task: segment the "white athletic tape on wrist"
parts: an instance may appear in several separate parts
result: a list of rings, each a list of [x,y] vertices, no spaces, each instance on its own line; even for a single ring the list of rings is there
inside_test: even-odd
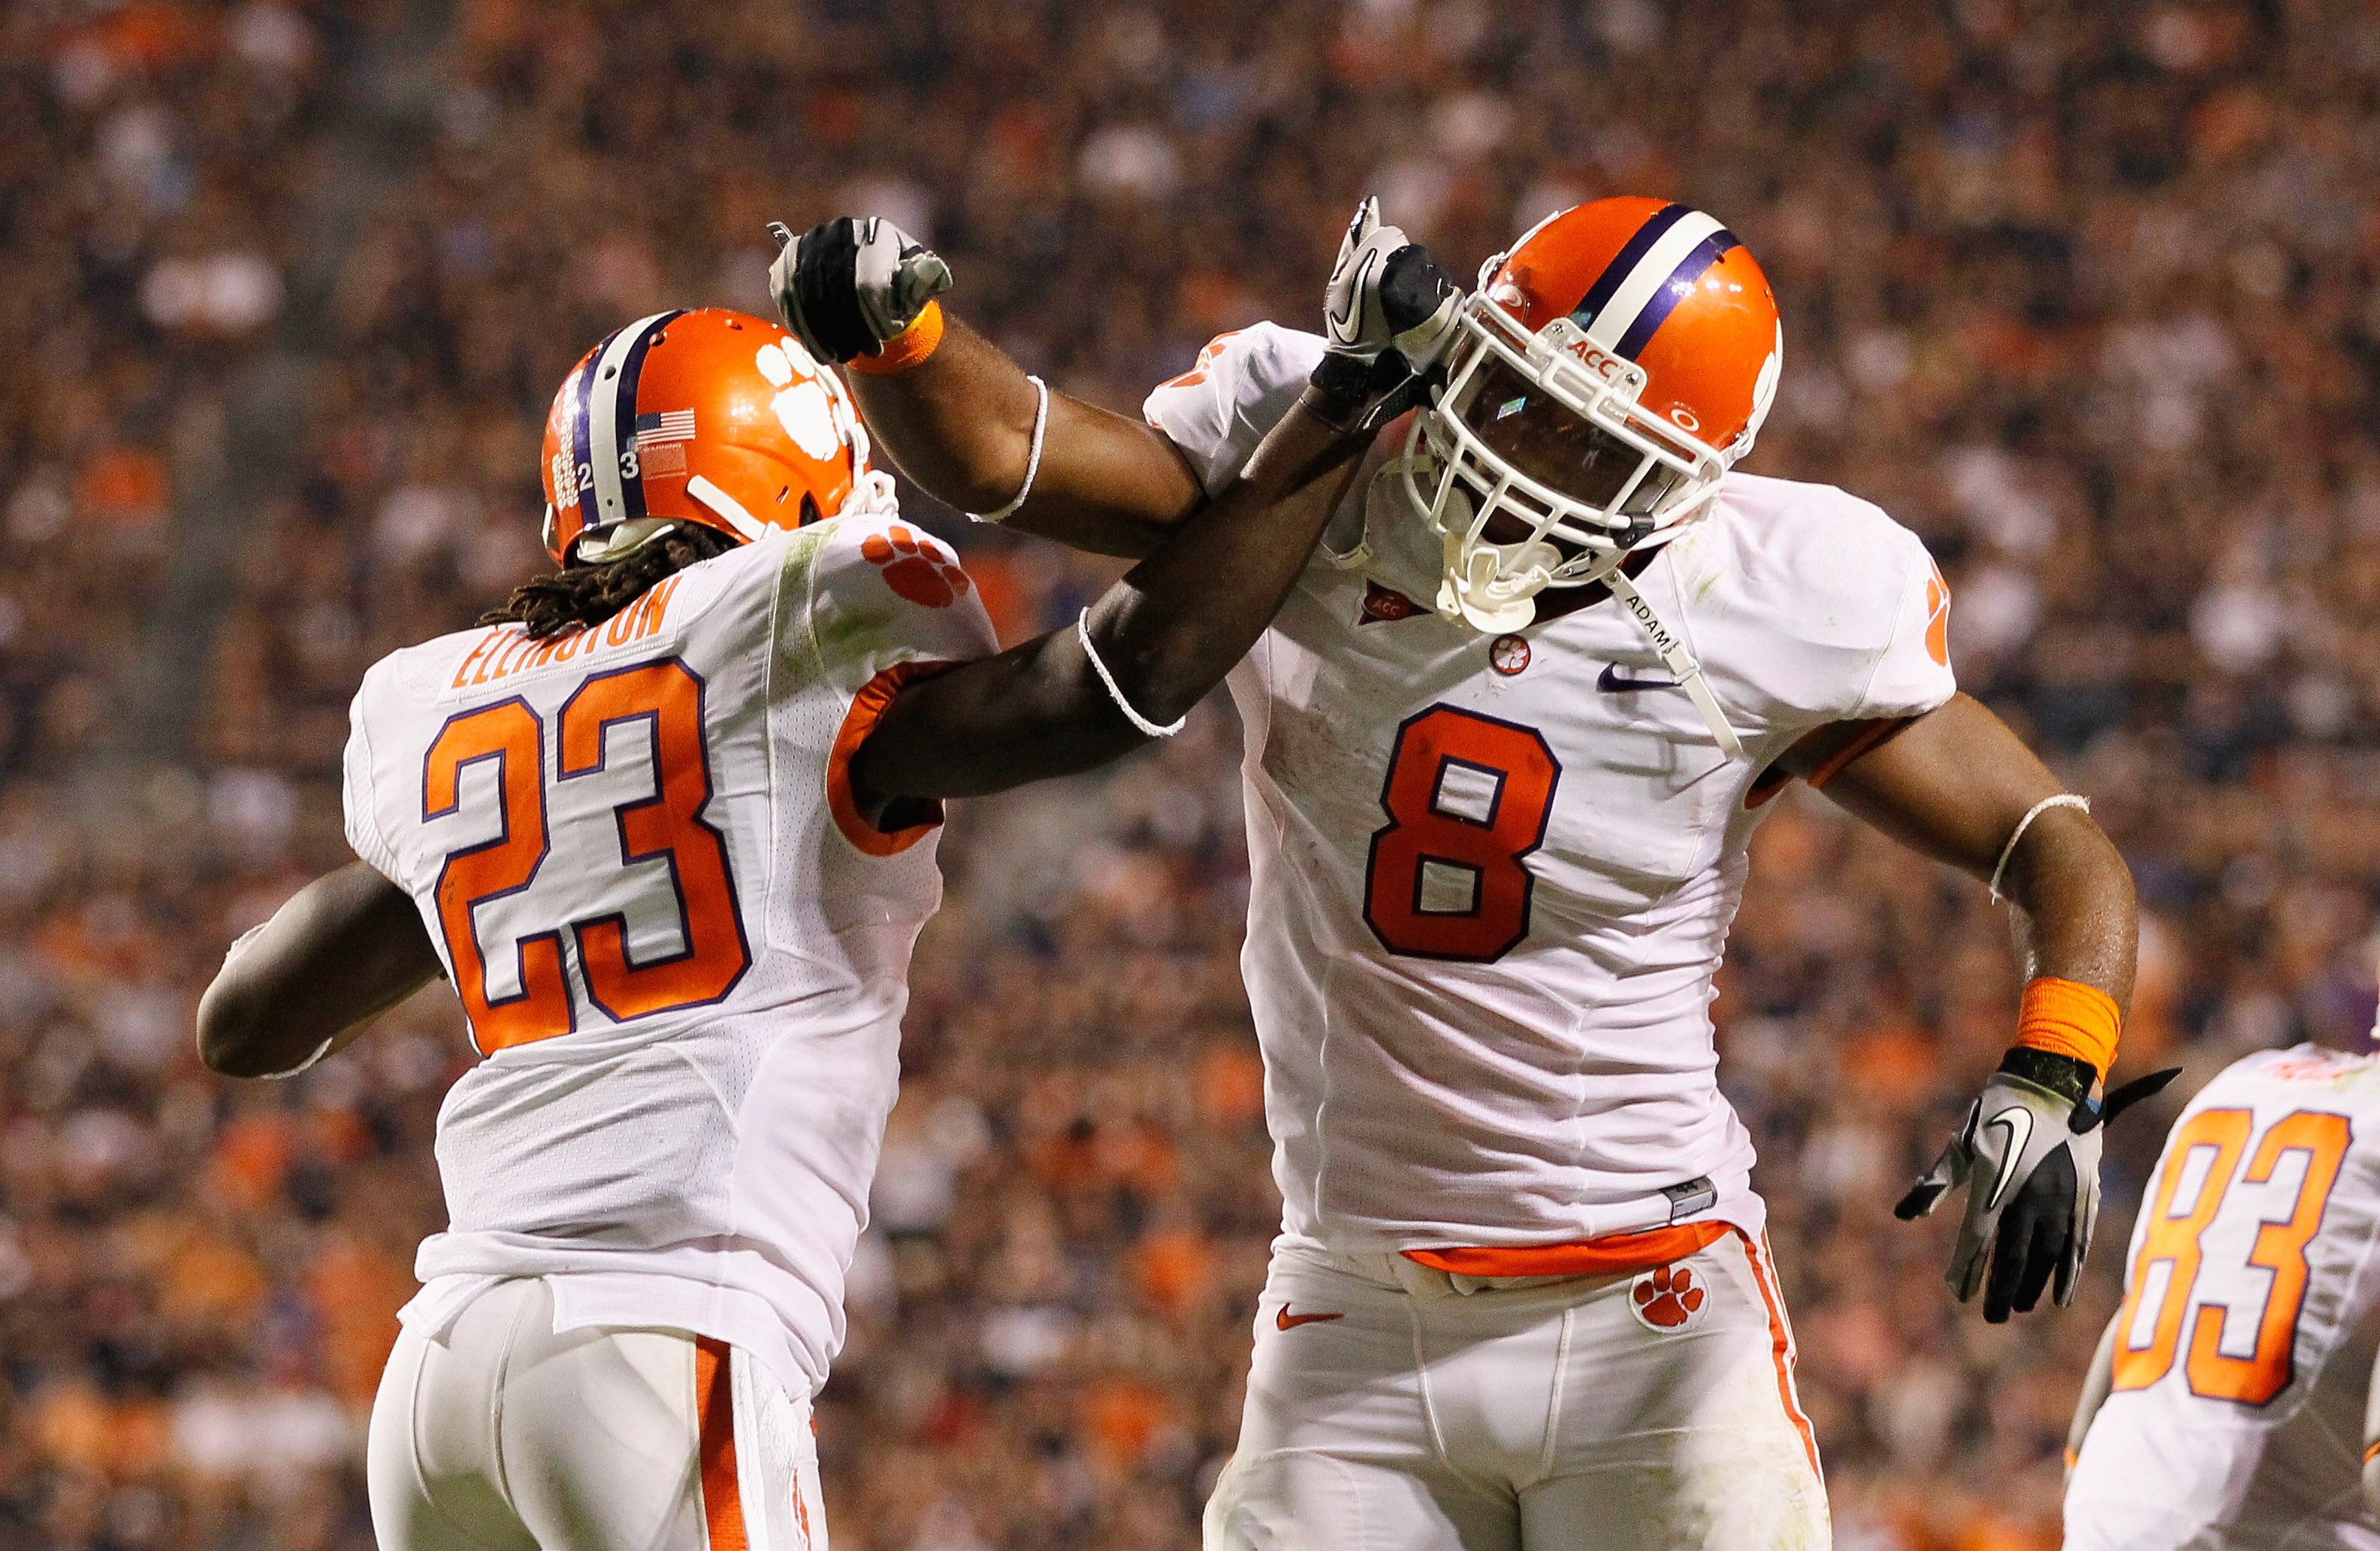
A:
[[[1087,622],[1088,606],[1078,615],[1077,630],[1082,648],[1113,702],[1135,727],[1145,735],[1155,738],[1170,738],[1181,732],[1186,725],[1187,714],[1168,725],[1159,725],[1143,716],[1128,701],[1094,646]]]
[[[1999,885],[2004,873],[2019,844],[2034,820],[2045,812],[2054,808],[2076,808],[2088,814],[2089,803],[2087,798],[2073,793],[2061,793],[2042,800],[2031,807],[2022,817],[2004,847],[1991,875],[1988,886],[1991,898],[1996,903],[2001,899]]]
[[[1040,376],[1029,375],[1026,380],[1034,385],[1038,397],[1026,473],[1022,486],[1009,502],[991,513],[968,513],[972,521],[989,524],[999,524],[1015,513],[1028,498],[1036,480],[1042,455],[1050,405],[1050,390]]]

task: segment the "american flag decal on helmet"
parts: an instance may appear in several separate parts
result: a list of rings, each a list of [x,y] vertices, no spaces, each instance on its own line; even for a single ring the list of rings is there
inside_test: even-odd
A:
[[[695,410],[688,409],[639,413],[635,420],[636,440],[640,448],[666,443],[694,440],[697,436]]]
[[[1571,314],[1591,341],[1616,355],[1634,361],[1682,299],[1724,254],[1742,244],[1734,235],[1711,215],[1672,202],[1654,212],[1612,258]]]

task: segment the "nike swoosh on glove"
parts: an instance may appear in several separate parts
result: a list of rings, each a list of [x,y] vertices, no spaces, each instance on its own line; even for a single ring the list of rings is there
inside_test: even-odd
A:
[[[1964,1184],[1969,1191],[1958,1243],[1945,1278],[1961,1303],[1984,1289],[1985,1321],[2003,1324],[2012,1312],[2031,1312],[2047,1287],[2058,1306],[2070,1305],[2100,1206],[2099,1166],[2105,1126],[2127,1108],[2164,1088],[2180,1069],[2164,1070],[2127,1084],[2096,1105],[2007,1069],[2071,1060],[2061,1056],[2019,1064],[2015,1056],[2040,1057],[2040,1052],[2015,1051],[1988,1082],[1932,1169],[1896,1203],[1895,1215],[1904,1221],[1932,1214],[1948,1193]],[[2079,1062],[2086,1092],[2090,1069]]]
[[[1412,385],[1429,372],[1452,340],[1462,299],[1460,290],[1426,249],[1412,242],[1400,228],[1381,223],[1377,197],[1366,197],[1349,222],[1325,295],[1324,327],[1329,343],[1312,381],[1333,397],[1352,404]]]
[[[780,248],[770,270],[770,283],[781,321],[819,359],[843,363],[861,355],[879,355],[883,342],[899,336],[952,281],[951,270],[942,259],[884,217],[844,217],[823,222],[796,239],[784,225],[771,222],[769,230]]]

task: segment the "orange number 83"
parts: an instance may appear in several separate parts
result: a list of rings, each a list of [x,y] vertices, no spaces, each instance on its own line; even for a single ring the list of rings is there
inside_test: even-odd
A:
[[[2263,1406],[2281,1393],[2292,1378],[2296,1329],[2309,1278],[2306,1247],[2317,1229],[2352,1135],[2349,1120],[2335,1113],[2297,1110],[2267,1128],[2239,1182],[2267,1184],[2289,1152],[2303,1153],[2306,1167],[2287,1219],[2263,1221],[2245,1263],[2271,1276],[2251,1352],[2242,1358],[2220,1350],[2229,1306],[2203,1301],[2190,1329],[2184,1373],[2190,1390],[2200,1397]],[[2201,1240],[2224,1203],[2253,1128],[2251,1110],[2224,1108],[2201,1111],[2179,1128],[2170,1141],[2119,1314],[2111,1380],[2116,1391],[2147,1388],[2170,1372],[2181,1346],[2184,1318],[2204,1263]],[[2192,1153],[2212,1154],[2194,1202],[2178,1215],[2173,1205]],[[2151,1289],[2153,1269],[2169,1264],[2146,1345],[2130,1345]]]

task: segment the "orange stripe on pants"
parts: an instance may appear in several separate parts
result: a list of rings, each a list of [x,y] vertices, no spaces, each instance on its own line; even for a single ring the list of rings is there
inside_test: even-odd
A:
[[[735,1448],[730,1348],[710,1337],[697,1337],[696,1361],[697,1410],[698,1418],[699,1482],[709,1551],[749,1551],[739,1488]]]
[[[1769,1252],[1764,1233],[1757,1244],[1739,1228],[1733,1231],[1743,1240],[1745,1252],[1767,1307],[1771,1333],[1780,1398],[1802,1436],[1815,1474],[1824,1483],[1813,1426],[1800,1406],[1792,1377],[1793,1340],[1781,1299],[1765,1258]]]

